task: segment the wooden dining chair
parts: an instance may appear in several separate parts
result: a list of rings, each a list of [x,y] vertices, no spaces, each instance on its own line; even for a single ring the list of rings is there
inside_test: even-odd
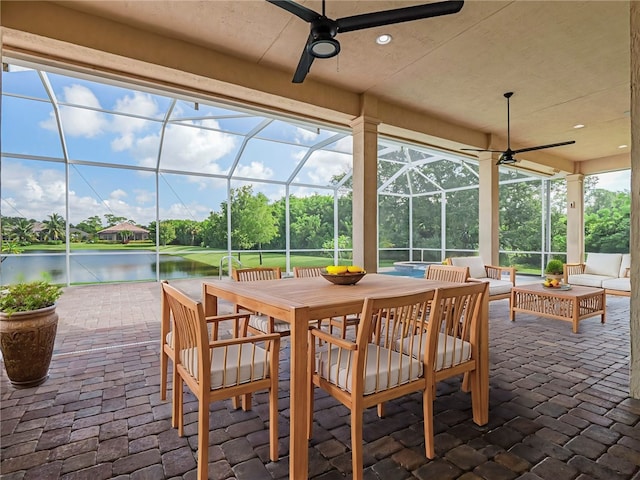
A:
[[[362,444],[363,410],[416,391],[423,391],[423,402],[425,453],[428,458],[434,458],[433,406],[437,381],[471,371],[471,397],[475,408],[480,402],[480,377],[477,362],[480,306],[487,287],[486,283],[470,283],[456,287],[440,288],[435,291],[394,297],[366,298],[356,343],[334,337],[315,328],[310,330],[309,376],[312,385],[325,390],[351,411],[351,432],[353,480],[363,480]],[[313,411],[313,395],[309,395],[310,419]],[[430,300],[431,306],[427,320],[427,304]],[[309,437],[313,423],[309,421]]]
[[[242,395],[261,390],[269,390],[269,414],[270,460],[278,461],[278,379],[280,336],[276,334],[256,335],[219,340],[210,340],[202,303],[194,300],[176,288],[164,282],[162,288],[173,319],[173,340],[175,348],[173,378],[173,399],[179,437],[184,435],[183,383],[187,385],[198,401],[198,436],[197,479],[204,480],[208,479],[209,422],[209,406],[212,402]],[[212,317],[208,320],[219,322]]]
[[[469,267],[459,267],[448,265],[439,265],[435,264],[433,265],[428,265],[425,271],[425,278],[431,280],[435,280],[458,283],[465,283],[469,277]]]
[[[351,326],[357,330],[357,328],[359,321],[359,314],[355,314],[351,315],[347,315],[336,317],[332,317],[328,319],[329,331],[332,335],[334,327],[340,331],[341,338],[346,338],[347,328]],[[294,277],[299,278],[317,277],[322,275],[321,274],[325,267],[304,267],[294,266],[293,269]],[[318,320],[317,323],[319,329],[326,320]]]
[[[255,334],[268,333],[278,333],[283,336],[290,335],[290,325],[286,322],[269,316],[263,315],[259,312],[254,311],[240,305],[235,305],[235,312],[238,313],[242,310],[251,312],[250,320],[247,326],[248,331]],[[281,269],[278,267],[252,267],[254,268],[232,269],[232,277],[236,282],[259,281],[281,279]]]
[[[421,353],[413,352],[415,348],[426,348],[427,303],[435,296],[432,290],[421,293],[398,296],[365,299],[357,336],[354,342],[333,336],[317,328],[310,328],[309,369],[310,386],[309,405],[309,437],[311,435],[313,408],[313,385],[322,388],[351,410],[351,433],[353,480],[363,480],[363,413],[365,409],[416,391],[424,391],[425,417],[427,413],[427,386]],[[414,331],[423,336],[422,347],[412,342]],[[406,352],[396,348],[396,344],[403,345],[406,339],[408,347]]]
[[[168,281],[164,280],[161,283],[161,332],[160,339],[161,343],[160,352],[160,396],[161,400],[166,400],[167,396],[168,370],[168,365],[169,361],[174,362],[175,355],[174,334],[174,324],[166,293],[162,285],[168,285]],[[242,314],[232,314],[215,316],[206,318],[210,340],[217,340],[218,336],[218,324],[224,320],[231,320],[235,322],[241,320],[246,320],[250,317],[248,313]]]
[[[427,388],[425,394],[424,415],[426,456],[431,459],[435,456],[433,421],[433,403],[436,398],[436,382],[455,376],[463,375],[463,391],[466,382],[470,391],[473,410],[481,409],[480,381],[481,381],[478,359],[478,352],[480,346],[480,315],[484,298],[488,293],[488,282],[473,282],[454,287],[438,288],[431,303],[427,327],[426,350],[424,355],[425,373]],[[410,342],[406,341],[401,350],[407,352],[409,343],[414,344],[411,355],[415,355],[420,349],[424,337],[420,334],[413,336]]]

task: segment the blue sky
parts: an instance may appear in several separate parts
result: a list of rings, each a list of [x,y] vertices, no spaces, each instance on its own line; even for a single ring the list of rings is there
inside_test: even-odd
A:
[[[234,170],[233,187],[249,184],[275,201],[285,195],[285,185],[268,182],[284,182],[291,178],[304,186],[292,186],[290,192],[295,195],[325,194],[333,176],[350,172],[352,141],[348,133],[271,118],[251,112],[181,100],[174,101],[170,97],[49,73],[45,77],[59,103],[64,142],[69,159],[90,164],[71,164],[69,171],[69,219],[74,224],[92,216],[117,215],[147,226],[156,216],[156,178],[154,172],[101,166],[97,163],[153,169],[159,164],[161,169],[188,172],[194,175],[181,175],[165,172],[158,179],[160,219],[184,219],[203,220],[226,199],[227,177],[238,155],[242,154]],[[59,162],[41,161],[4,157],[2,171],[2,214],[44,220],[54,212],[64,216],[66,202],[64,151],[56,115],[37,71],[13,66],[2,75],[2,106],[2,151],[14,155],[50,158]],[[614,190],[630,190],[630,172],[624,171],[600,176],[599,187]],[[243,142],[250,131],[256,133],[247,143]],[[161,124],[168,117],[169,122],[164,132]]]
[[[54,74],[46,74],[58,103],[67,156],[73,161],[155,169],[159,163],[161,169],[208,175],[178,175],[163,172],[159,180],[161,218],[186,218],[201,220],[226,200],[226,177],[234,166],[233,177],[256,179],[264,182],[252,182],[255,191],[263,192],[273,201],[285,194],[285,186],[270,182],[285,181],[292,176],[303,159],[307,162],[294,177],[296,182],[312,186],[292,186],[291,193],[301,195],[328,192],[315,186],[328,186],[333,176],[350,172],[352,138],[346,133],[277,120],[254,113],[180,100],[174,103],[171,98]],[[65,157],[56,115],[37,72],[29,69],[11,68],[9,73],[3,73],[3,92],[16,96],[3,95],[2,108],[2,152],[61,160]],[[69,172],[70,221],[76,223],[94,215],[114,214],[146,225],[155,219],[155,176],[153,172],[73,164]],[[4,157],[2,183],[2,214],[11,216],[19,215],[42,220],[52,213],[65,214],[65,164]],[[259,129],[249,141],[245,143],[245,134]],[[309,150],[319,142],[328,142],[324,148]],[[170,120],[164,132],[162,122],[166,117]]]

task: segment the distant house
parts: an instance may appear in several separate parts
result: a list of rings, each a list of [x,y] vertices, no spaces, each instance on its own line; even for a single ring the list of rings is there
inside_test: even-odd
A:
[[[109,227],[98,232],[97,233],[99,240],[112,241],[123,241],[125,242],[133,240],[149,240],[149,231],[145,229],[128,222],[124,222],[119,224]],[[122,235],[124,231],[126,235]]]

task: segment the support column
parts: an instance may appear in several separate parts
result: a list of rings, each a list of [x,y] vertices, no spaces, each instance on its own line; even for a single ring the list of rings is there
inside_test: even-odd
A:
[[[377,272],[378,264],[378,209],[377,186],[377,153],[379,120],[364,115],[357,118],[352,122],[353,150],[353,263],[361,266],[368,272],[373,273]]]
[[[479,155],[479,253],[485,264],[494,265],[499,265],[499,170],[494,157],[490,152],[481,152]]]
[[[630,243],[631,263],[630,327],[631,358],[630,367],[630,394],[633,398],[640,399],[640,259],[640,2],[633,0],[630,4],[630,27],[631,37],[630,41],[631,91],[631,227]]]
[[[571,174],[566,177],[567,187],[567,228],[566,241],[567,263],[579,263],[583,262],[585,257],[584,246],[584,175],[580,174]]]

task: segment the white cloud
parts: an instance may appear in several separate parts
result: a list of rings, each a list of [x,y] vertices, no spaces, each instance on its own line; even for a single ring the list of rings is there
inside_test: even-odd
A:
[[[108,124],[105,114],[97,111],[79,108],[61,106],[60,112],[62,127],[65,134],[71,136],[93,138],[103,133]],[[93,108],[102,108],[96,96],[92,93],[90,89],[80,85],[73,84],[64,88],[62,96],[59,100],[63,102],[87,106]],[[54,113],[52,112],[47,120],[40,122],[40,126],[48,130],[58,131],[58,128]]]
[[[631,188],[630,181],[630,170],[626,170],[622,171],[612,172],[596,175],[598,179],[597,187],[615,192],[619,192],[626,191],[630,192]]]
[[[136,139],[135,134],[151,128],[152,124],[148,120],[122,115],[115,115],[110,125],[110,129],[120,136],[111,141],[111,146],[114,151],[122,151],[133,147]],[[114,110],[120,112],[152,118],[158,117],[158,105],[150,95],[134,91],[132,96],[128,95],[117,100]],[[153,126],[157,125],[154,121]]]
[[[162,147],[161,168],[165,169],[182,170],[212,174],[225,174],[224,170],[217,162],[232,151],[235,147],[236,137],[220,132],[177,125],[168,125],[166,131]],[[159,140],[158,133],[138,139],[132,146],[132,154],[137,160],[140,165],[148,167],[156,167]]]
[[[321,185],[328,185],[334,176],[343,174],[350,171],[352,167],[352,155],[337,153],[329,151],[315,151],[309,158],[300,173],[306,175],[309,180],[300,178],[300,174],[296,179],[296,181]]]
[[[273,170],[267,167],[263,164],[259,162],[253,161],[248,165],[239,164],[234,173],[234,176],[249,178],[264,179],[269,179],[273,177]]]

